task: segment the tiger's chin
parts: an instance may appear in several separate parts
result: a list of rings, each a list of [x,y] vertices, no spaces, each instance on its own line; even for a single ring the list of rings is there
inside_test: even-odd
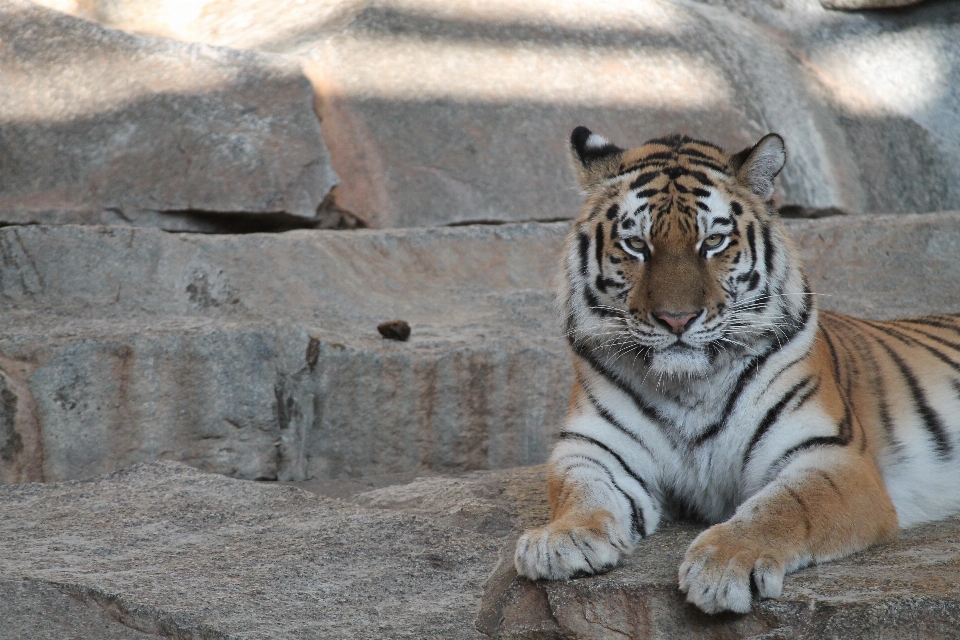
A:
[[[647,364],[653,372],[679,377],[702,377],[707,375],[712,367],[711,359],[704,350],[686,346],[670,346],[672,347],[651,353]]]

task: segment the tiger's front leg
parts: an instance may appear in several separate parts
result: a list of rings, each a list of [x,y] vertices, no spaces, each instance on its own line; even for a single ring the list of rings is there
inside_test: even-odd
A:
[[[751,609],[751,575],[761,598],[774,598],[780,595],[785,574],[809,564],[842,557],[874,544],[896,540],[898,530],[897,515],[872,458],[866,454],[857,454],[846,448],[831,447],[811,450],[794,460],[769,484],[741,505],[730,520],[707,529],[696,538],[688,550],[679,570],[680,589],[687,594],[687,600],[709,614],[727,610],[744,613]]]
[[[618,479],[601,461],[587,459],[577,462],[567,458],[564,465],[554,461],[548,477],[548,495],[551,508],[551,522],[543,527],[526,531],[518,541],[515,556],[515,565],[518,572],[531,579],[562,579],[605,572],[615,566],[622,556],[633,551],[637,541],[655,528],[659,516],[648,499],[645,518],[641,499],[623,478]]]

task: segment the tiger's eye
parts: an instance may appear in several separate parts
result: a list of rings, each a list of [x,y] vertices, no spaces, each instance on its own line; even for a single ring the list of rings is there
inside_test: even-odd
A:
[[[627,248],[636,253],[642,253],[647,247],[647,243],[640,238],[636,237],[630,237],[622,239]]]
[[[709,249],[715,248],[721,245],[726,237],[722,234],[712,234],[703,240],[703,246]]]

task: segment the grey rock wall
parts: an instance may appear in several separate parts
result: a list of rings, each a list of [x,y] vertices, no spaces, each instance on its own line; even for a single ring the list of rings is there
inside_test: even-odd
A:
[[[960,210],[960,3],[931,2],[889,11],[844,12],[825,9],[818,0],[691,0],[617,0],[598,4],[571,0],[499,0],[485,3],[443,0],[284,0],[274,3],[201,1],[186,15],[164,2],[44,0],[120,28],[145,31],[185,40],[274,53],[301,61],[314,86],[325,138],[342,181],[336,192],[336,203],[378,227],[406,227],[485,219],[522,220],[573,217],[580,206],[567,150],[569,132],[581,123],[627,147],[676,129],[738,151],[773,130],[786,137],[790,160],[780,179],[782,203],[816,208],[837,207],[866,214]]]
[[[11,0],[0,6],[0,137],[0,223],[71,223],[152,226],[177,230],[213,231],[236,227],[240,216],[248,225],[307,225],[317,220],[320,204],[337,182],[312,104],[312,87],[295,62],[272,56],[130,34],[44,8],[23,0]]]
[[[534,464],[544,461],[565,413],[571,378],[566,346],[552,306],[552,289],[567,223],[353,232],[313,231],[219,236],[169,234],[153,229],[72,226],[0,228],[0,482],[85,478],[157,459],[171,459],[236,477],[291,480],[355,477],[387,473],[450,472]],[[822,307],[878,318],[960,310],[960,213],[887,216],[845,216],[788,222],[805,257],[812,285]],[[380,338],[376,325],[395,318],[409,321],[413,333],[406,343]]]
[[[336,477],[416,470],[460,470],[530,464],[544,460],[551,434],[563,416],[570,379],[564,347],[553,317],[550,288],[566,225],[513,226],[390,232],[298,232],[233,236],[170,235],[156,230],[101,227],[9,227],[0,231],[0,355],[5,384],[7,454],[0,463],[3,482],[87,477],[153,459],[180,459],[205,469],[248,478]],[[375,329],[381,321],[398,318],[409,321],[414,333],[408,342],[385,341]]]

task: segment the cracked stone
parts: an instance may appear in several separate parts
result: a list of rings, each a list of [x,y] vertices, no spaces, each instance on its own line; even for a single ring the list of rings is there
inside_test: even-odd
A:
[[[825,9],[819,0],[722,0],[679,2],[667,0],[612,0],[598,4],[572,0],[500,0],[483,3],[465,0],[278,0],[274,2],[196,0],[194,13],[173,15],[167,3],[139,0],[44,0],[109,25],[197,42],[275,53],[301,61],[313,84],[326,138],[339,176],[338,204],[379,228],[439,225],[474,220],[528,220],[573,216],[580,206],[567,145],[571,129],[582,124],[626,147],[675,130],[722,144],[733,153],[773,130],[785,136],[790,159],[780,178],[782,203],[812,209],[838,208],[860,213],[897,213],[960,209],[960,3],[930,2],[891,11],[844,12]],[[904,4],[906,0],[823,0],[833,6]]]
[[[115,224],[192,231],[230,230],[242,223],[266,228],[324,223],[317,210],[338,179],[330,164],[312,101],[312,87],[295,62],[277,57],[126,33],[42,7],[25,0],[9,0],[0,9],[0,71],[5,79],[0,85],[0,222],[7,224],[38,223]]]

